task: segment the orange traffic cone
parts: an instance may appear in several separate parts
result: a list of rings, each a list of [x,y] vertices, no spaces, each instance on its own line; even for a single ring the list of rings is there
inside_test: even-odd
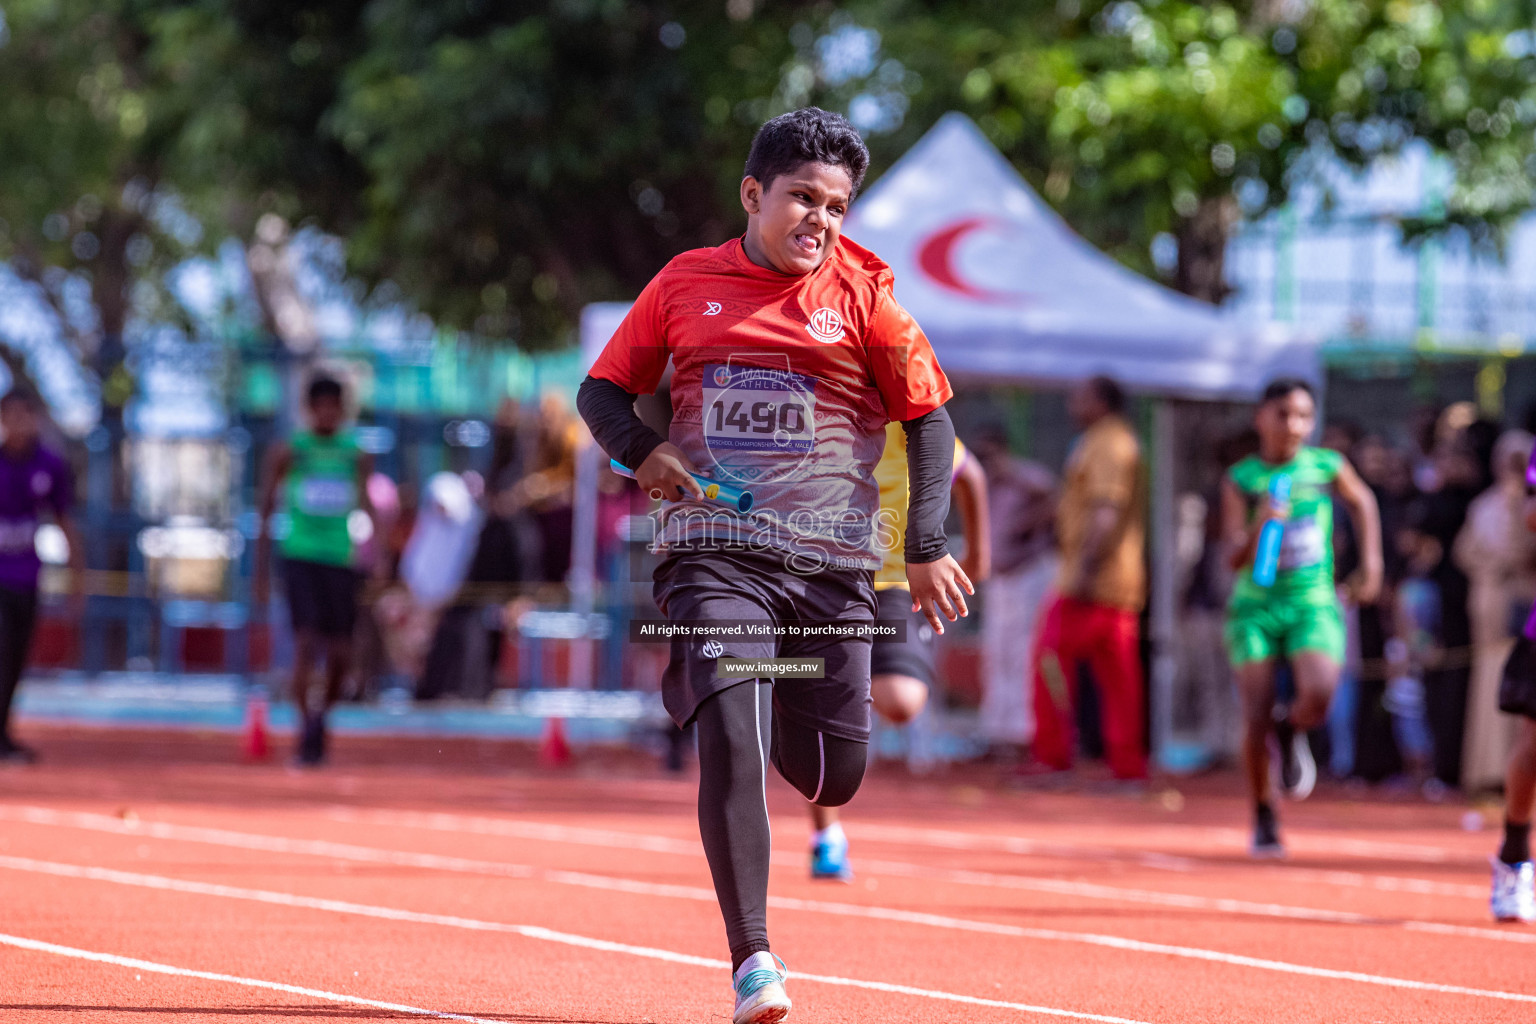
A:
[[[265,761],[270,755],[267,727],[267,702],[263,695],[257,694],[252,696],[248,702],[243,748],[245,758],[250,761]]]
[[[539,760],[545,767],[562,767],[570,764],[573,759],[572,749],[566,736],[562,717],[550,717],[546,721],[543,737],[539,749]]]

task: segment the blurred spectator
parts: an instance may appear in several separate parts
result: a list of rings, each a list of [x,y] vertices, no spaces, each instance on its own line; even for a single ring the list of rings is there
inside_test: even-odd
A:
[[[487,494],[485,519],[468,573],[468,582],[479,584],[511,584],[534,579],[539,558],[540,539],[537,525],[527,511],[510,500],[522,479],[525,462],[525,440],[529,431],[517,404],[509,399],[500,407],[494,423],[491,461],[485,480]]]
[[[366,536],[357,539],[354,550],[354,567],[362,576],[386,579],[392,576],[396,568],[389,547],[389,540],[400,514],[400,493],[394,481],[384,473],[375,471],[369,475],[365,486],[374,511],[370,529],[366,531]]]
[[[1426,716],[1435,742],[1434,775],[1448,787],[1460,785],[1462,748],[1470,670],[1471,625],[1468,614],[1469,580],[1451,557],[1453,545],[1464,524],[1472,501],[1486,486],[1490,471],[1480,457],[1488,427],[1474,428],[1477,410],[1467,402],[1449,406],[1437,422],[1433,460],[1435,490],[1421,496],[1415,518],[1418,531],[1434,540],[1439,558],[1427,575],[1438,591],[1439,620],[1436,641],[1447,657],[1440,665],[1426,672],[1424,679]]]
[[[1395,543],[1403,562],[1404,575],[1393,590],[1392,633],[1384,648],[1388,676],[1382,703],[1392,718],[1393,733],[1405,767],[1416,783],[1426,783],[1430,775],[1431,763],[1438,737],[1427,719],[1426,677],[1444,663],[1446,652],[1441,638],[1444,613],[1440,589],[1432,576],[1444,557],[1439,540],[1425,531],[1420,517],[1413,517],[1397,535]],[[1446,784],[1437,778],[1436,785]]]
[[[73,520],[74,480],[68,462],[42,442],[42,424],[47,413],[38,395],[17,385],[0,397],[0,540],[0,763],[33,763],[37,753],[13,739],[9,727],[12,700],[27,665],[37,618],[41,561],[37,553],[36,538],[41,516],[48,513],[67,536],[71,574],[71,615],[78,623],[84,608],[84,544]]]
[[[343,694],[343,699],[355,701],[367,699],[376,694],[389,670],[380,621],[373,607],[379,592],[392,580],[397,567],[395,554],[389,544],[400,515],[400,493],[394,482],[384,473],[375,471],[367,478],[366,487],[373,510],[372,529],[354,547],[354,567],[361,577],[370,581],[363,598],[363,613],[358,616],[354,638],[353,677],[351,686]]]
[[[520,405],[513,398],[507,398],[500,404],[492,425],[492,447],[490,469],[487,476],[487,489],[492,494],[499,494],[515,485],[525,471],[528,434]]]
[[[1465,524],[1456,540],[1453,554],[1457,564],[1469,578],[1472,661],[1461,785],[1469,792],[1497,789],[1503,782],[1504,771],[1516,732],[1517,720],[1497,712],[1497,693],[1504,663],[1536,594],[1536,540],[1524,527],[1525,471],[1533,444],[1532,434],[1517,430],[1504,433],[1497,442],[1492,457],[1493,485],[1471,503]]]
[[[526,511],[538,526],[541,566],[536,578],[553,583],[564,583],[570,567],[576,454],[582,428],[580,419],[563,396],[552,392],[541,399],[532,471],[496,496],[494,508],[499,516],[513,516]]]
[[[1401,559],[1390,541],[1404,525],[1409,509],[1416,496],[1410,457],[1378,435],[1366,435],[1352,451],[1351,458],[1362,478],[1372,490],[1377,500],[1382,522],[1386,579],[1390,581],[1401,576]]]
[[[1117,383],[1105,377],[1094,377],[1074,389],[1069,406],[1074,419],[1084,430],[1068,458],[1057,520],[1061,567],[1057,595],[1046,609],[1031,672],[1037,728],[1034,756],[1050,769],[1066,770],[1073,759],[1072,713],[1079,665],[1091,666],[1100,694],[1102,728],[1107,760],[1114,775],[1122,780],[1146,777],[1146,756],[1143,744],[1143,681],[1139,637],[1139,615],[1146,598],[1144,500],[1140,446],[1124,415],[1125,395]]]
[[[983,432],[973,449],[987,478],[993,573],[983,588],[982,630],[983,654],[980,718],[982,733],[994,751],[1006,759],[1016,759],[1035,737],[1035,722],[1027,681],[1020,679],[1020,667],[1031,664],[1038,615],[1057,572],[1053,533],[1057,479],[1044,465],[1010,454],[1004,429],[994,424]]]
[[[1400,771],[1403,764],[1393,735],[1392,720],[1384,705],[1387,684],[1386,645],[1396,630],[1394,589],[1405,576],[1405,564],[1396,541],[1406,525],[1409,512],[1417,497],[1411,457],[1379,436],[1366,436],[1355,449],[1354,461],[1362,477],[1376,497],[1382,521],[1385,588],[1378,604],[1357,609],[1353,632],[1357,638],[1359,669],[1352,745],[1346,755],[1353,773],[1370,781],[1380,781]]]
[[[391,658],[417,679],[416,698],[431,699],[458,690],[456,670],[442,661],[448,652],[458,648],[451,631],[439,630],[439,625],[462,585],[475,550],[483,514],[465,478],[457,474],[442,471],[429,479],[414,529],[401,560],[401,577],[409,591],[409,602],[405,608],[390,606],[395,628],[386,637],[396,648]]]
[[[1322,447],[1347,455],[1364,439],[1364,432],[1359,424],[1349,419],[1333,419],[1324,426],[1320,443]]]

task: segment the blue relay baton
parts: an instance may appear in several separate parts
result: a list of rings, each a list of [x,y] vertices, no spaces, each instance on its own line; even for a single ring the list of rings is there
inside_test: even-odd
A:
[[[753,497],[751,492],[726,484],[710,480],[697,474],[690,474],[700,486],[707,500],[718,502],[734,508],[744,514],[750,512],[753,506]],[[610,467],[613,472],[630,479],[636,479],[634,472],[616,460],[610,459]]]
[[[1255,556],[1252,578],[1256,585],[1267,588],[1273,585],[1276,579],[1283,537],[1284,522],[1278,520],[1269,520],[1261,528]],[[1269,490],[1269,499],[1272,507],[1278,508],[1289,501],[1292,482],[1289,474],[1278,474],[1271,479]]]

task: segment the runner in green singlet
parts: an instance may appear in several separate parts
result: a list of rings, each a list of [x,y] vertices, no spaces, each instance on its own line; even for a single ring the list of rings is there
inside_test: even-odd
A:
[[[1222,522],[1237,578],[1229,607],[1226,641],[1243,700],[1245,717],[1244,761],[1255,807],[1254,856],[1282,856],[1270,769],[1270,741],[1273,733],[1281,758],[1280,782],[1288,797],[1304,799],[1317,779],[1306,733],[1324,720],[1339,678],[1344,652],[1344,627],[1334,585],[1332,492],[1336,492],[1350,512],[1360,538],[1361,568],[1348,585],[1356,602],[1370,605],[1379,593],[1382,577],[1381,529],[1375,498],[1345,458],[1336,452],[1304,445],[1316,426],[1316,401],[1311,385],[1299,379],[1282,379],[1267,387],[1255,416],[1260,451],[1233,466],[1223,483]],[[1253,570],[1260,532],[1270,520],[1282,521],[1283,531],[1274,583],[1266,587],[1255,582]],[[1276,705],[1275,666],[1282,659],[1289,662],[1295,694],[1286,704]],[[1290,479],[1290,501],[1278,506],[1271,498],[1271,483],[1282,474]]]
[[[352,637],[356,619],[359,578],[353,566],[353,546],[349,520],[358,509],[373,517],[366,484],[372,469],[372,457],[360,449],[354,432],[344,428],[345,408],[342,384],[330,377],[316,377],[306,390],[310,429],[298,431],[287,444],[274,445],[267,453],[261,500],[261,531],[258,539],[256,592],[257,604],[265,606],[270,546],[268,525],[281,490],[290,527],[280,543],[285,584],[295,640],[292,692],[303,723],[296,761],[305,766],[319,765],[326,757],[326,713],[338,698],[350,664]],[[313,698],[310,676],[322,653],[326,662],[326,686],[318,704]]]

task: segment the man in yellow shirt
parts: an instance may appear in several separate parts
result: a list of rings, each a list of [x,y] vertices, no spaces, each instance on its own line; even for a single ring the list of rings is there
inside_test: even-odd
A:
[[[1057,520],[1061,565],[1058,593],[1046,609],[1031,671],[1037,723],[1034,756],[1050,769],[1065,770],[1071,767],[1074,744],[1072,711],[1078,667],[1085,662],[1091,667],[1099,689],[1106,756],[1113,774],[1120,779],[1146,778],[1146,755],[1143,744],[1143,678],[1139,646],[1139,615],[1145,599],[1145,498],[1139,442],[1123,414],[1126,396],[1117,383],[1105,376],[1084,381],[1072,394],[1069,410],[1083,430],[1066,463]]]

